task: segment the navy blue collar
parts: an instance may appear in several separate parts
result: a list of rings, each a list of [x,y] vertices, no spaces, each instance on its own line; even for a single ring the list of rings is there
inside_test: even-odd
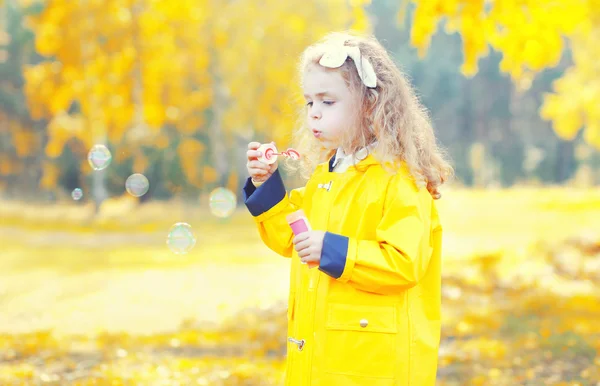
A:
[[[329,172],[333,172],[333,166],[336,158],[336,154],[335,154],[330,158],[329,163]]]

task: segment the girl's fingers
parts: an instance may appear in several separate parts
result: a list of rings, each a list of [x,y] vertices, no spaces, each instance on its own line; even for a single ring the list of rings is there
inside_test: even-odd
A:
[[[264,175],[268,173],[268,171],[261,168],[255,168],[250,167],[248,170],[250,174],[257,174]]]
[[[256,159],[262,155],[262,152],[255,150],[248,150],[247,153],[247,158],[250,159]]]
[[[270,165],[268,165],[264,163],[257,160],[252,160],[248,162],[248,167],[250,168],[261,169],[266,171],[270,170]]]
[[[308,240],[304,240],[299,242],[295,245],[295,247],[296,251],[300,252],[306,249],[310,246],[310,242]]]
[[[258,142],[250,142],[248,145],[248,149],[250,150],[254,150],[258,149],[259,146],[260,148],[260,143]]]
[[[311,262],[313,259],[309,250],[307,249],[298,252],[298,256],[306,263]]]
[[[306,232],[302,232],[297,235],[294,236],[293,240],[293,244],[296,245],[303,241],[307,240],[309,238],[310,234],[311,233]]]
[[[247,166],[248,171],[251,177],[256,178],[264,178],[265,176],[269,176],[274,173],[277,168],[277,163],[269,164],[262,162],[257,159],[262,156],[263,156],[263,152],[256,150],[261,146],[260,142],[253,141],[253,142],[248,143],[247,158],[248,159]]]
[[[252,168],[248,169],[250,175],[253,176],[265,176],[270,175],[269,172],[262,169],[261,169]]]

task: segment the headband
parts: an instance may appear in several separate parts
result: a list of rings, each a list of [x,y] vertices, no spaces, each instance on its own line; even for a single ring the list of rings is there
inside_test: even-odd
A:
[[[358,74],[363,83],[370,88],[375,88],[377,84],[377,78],[373,67],[369,60],[363,56],[362,56],[359,48],[355,46],[346,46],[343,41],[335,43],[329,43],[325,44],[325,53],[319,61],[319,64],[328,68],[338,68],[342,66],[348,57],[352,59],[357,69]]]

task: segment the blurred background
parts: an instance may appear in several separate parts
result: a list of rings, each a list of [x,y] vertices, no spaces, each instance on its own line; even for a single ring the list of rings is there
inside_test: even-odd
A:
[[[600,3],[596,1],[372,0],[329,1],[265,0],[0,0],[0,385],[281,385],[284,371],[289,262],[265,248],[241,199],[241,188],[246,178],[245,153],[248,141],[274,142],[285,151],[302,100],[295,68],[301,50],[330,31],[350,29],[374,34],[408,75],[433,117],[437,137],[452,159],[457,179],[443,187],[439,208],[444,226],[443,326],[438,377],[439,385],[600,385],[600,118]],[[303,185],[301,176],[283,173],[288,189]]]

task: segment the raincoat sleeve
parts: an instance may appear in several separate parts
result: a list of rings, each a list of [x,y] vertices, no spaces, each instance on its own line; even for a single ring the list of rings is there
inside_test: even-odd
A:
[[[430,224],[423,216],[428,216],[422,208],[421,198],[416,186],[405,178],[395,176],[391,181],[386,193],[383,216],[376,226],[375,239],[357,239],[329,232],[325,233],[319,269],[330,276],[342,282],[346,282],[358,289],[381,294],[391,294],[415,286],[427,271],[431,253],[429,246]]]
[[[293,246],[292,242],[294,235],[286,219],[287,215],[301,208],[303,198],[304,188],[294,189],[288,195],[285,189],[279,170],[276,170],[270,178],[257,188],[252,183],[250,177],[246,182],[243,191],[245,205],[254,218],[258,228],[260,236],[263,241],[271,250],[283,256],[288,257],[292,257]]]

